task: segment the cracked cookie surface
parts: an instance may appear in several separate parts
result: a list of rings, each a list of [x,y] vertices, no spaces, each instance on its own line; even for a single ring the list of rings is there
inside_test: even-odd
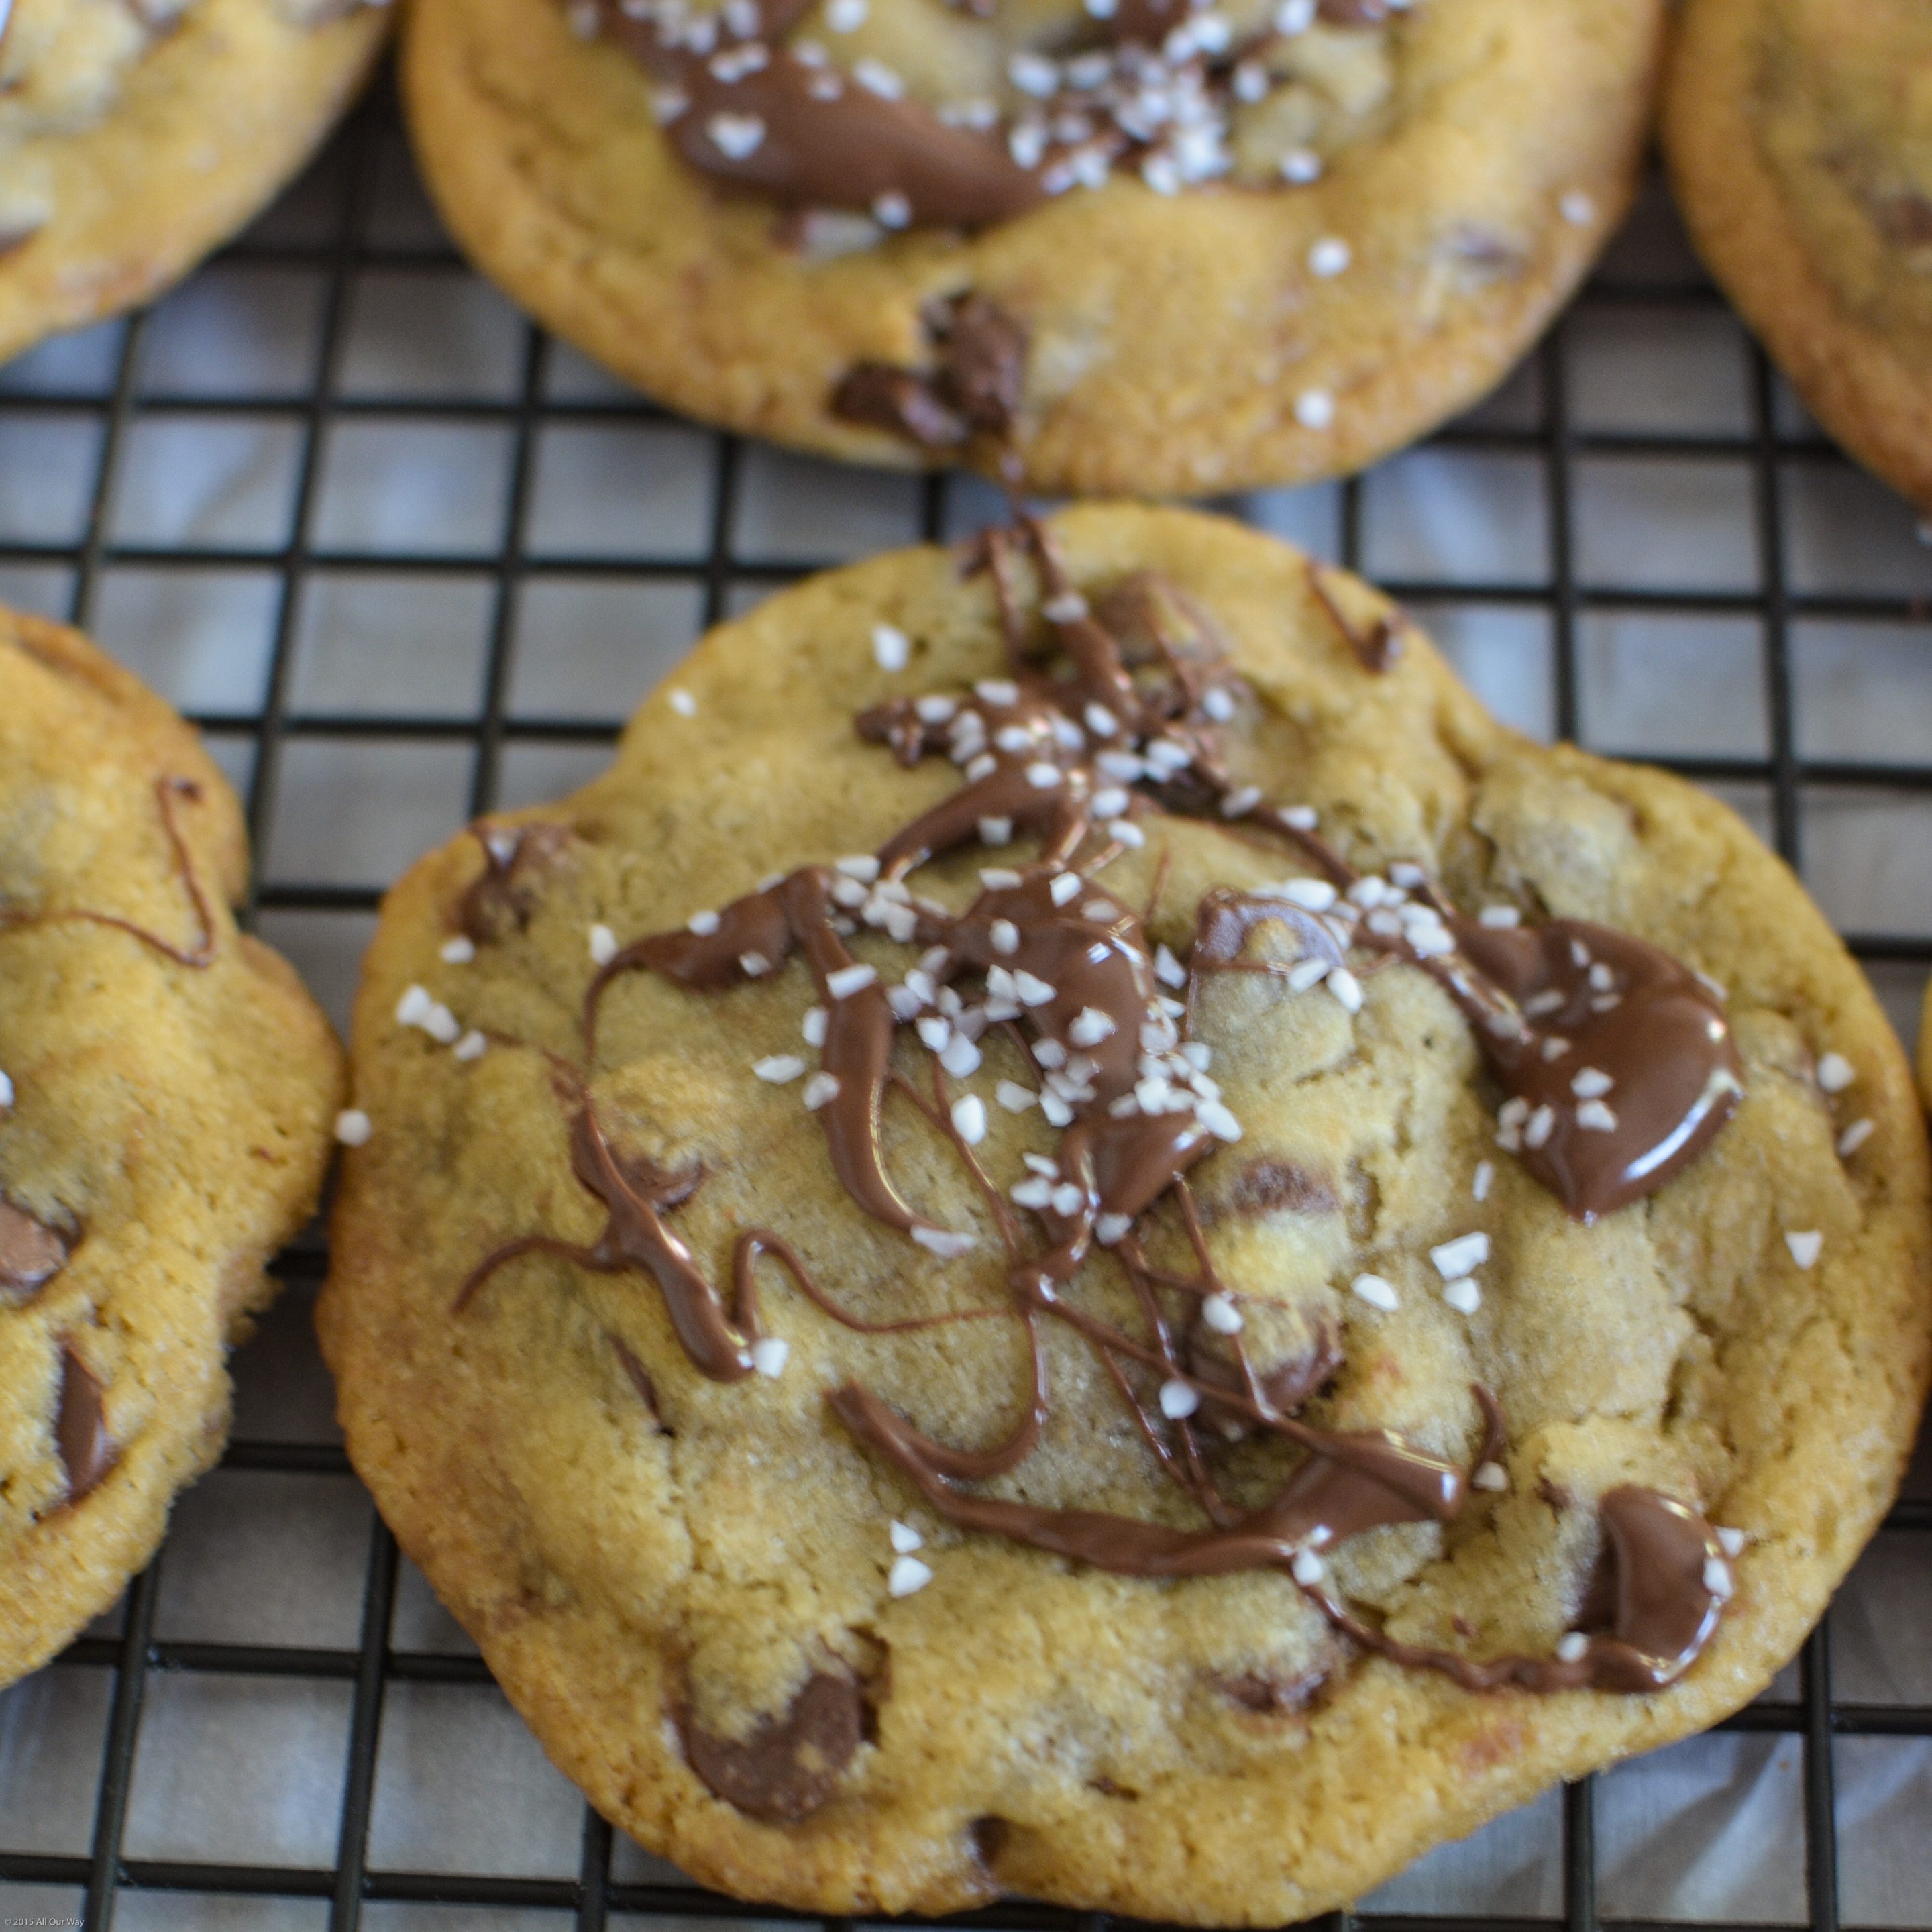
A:
[[[1680,204],[1702,256],[1826,430],[1855,458],[1906,495],[1922,512],[1932,512],[1932,14],[1914,0],[1690,0],[1673,53],[1664,120],[1666,147]]]
[[[1904,1058],[1862,978],[1784,868],[1721,805],[1670,776],[1530,743],[1490,720],[1416,631],[1371,590],[1249,530],[1181,512],[1071,511],[994,571],[926,548],[814,578],[711,635],[632,723],[611,772],[560,804],[491,820],[419,863],[390,896],[358,998],[352,1066],[370,1138],[349,1156],[320,1323],[352,1456],[386,1514],[557,1762],[622,1828],[707,1883],[813,1910],[946,1910],[1008,1894],[1207,1923],[1282,1923],[1329,1907],[1550,1784],[1710,1724],[1754,1695],[1798,1645],[1890,1499],[1924,1395],[1932,1303],[1925,1136]],[[1607,1051],[1638,981],[1623,942],[1736,1061],[1731,1112],[1622,1202],[1563,1172],[1636,1118],[1654,1069]],[[1457,995],[1454,974],[1544,933],[1582,950],[1556,1009],[1574,1035],[1510,1072]],[[1624,1632],[1662,1497],[1687,1524],[1697,1634],[1645,1693],[1574,1688]],[[1093,623],[1123,642],[1116,704],[1020,716]],[[1370,1446],[1441,1484],[1444,1507],[1338,1506],[1334,1462]],[[1168,676],[1190,697],[1130,756],[1120,721]],[[942,996],[983,934],[983,1024]],[[1136,1000],[1145,1012],[1119,1087],[1108,1043]],[[1546,1065],[1562,1092],[1512,1108]],[[1440,1659],[1509,1680],[1472,1692]],[[1044,951],[1076,933],[1110,960]]]
[[[1576,284],[1628,203],[1648,116],[1664,12],[1652,0],[1418,0],[1410,7],[1245,1],[1198,13],[1148,0],[1086,9],[1064,0],[957,8],[941,0],[738,0],[718,10],[522,0],[424,0],[412,10],[403,56],[405,101],[424,175],[453,232],[483,268],[551,327],[638,386],[697,418],[845,458],[904,466],[943,458],[993,470],[1009,457],[1036,488],[1166,495],[1280,483],[1352,470],[1407,442],[1495,386]],[[854,369],[933,370],[947,307],[976,292],[1009,317],[1027,345],[1011,422],[1000,437],[974,422],[932,423],[922,446],[838,392]],[[788,121],[820,84],[841,91],[827,113],[864,112],[869,132],[794,137]],[[695,22],[710,64],[685,51],[672,79],[657,34]],[[1174,21],[1223,50],[1168,58]],[[1159,67],[1157,81],[1120,70],[1127,51]],[[852,184],[857,206],[814,206]]]
[[[158,699],[70,629],[0,610],[0,1685],[38,1667],[112,1602],[158,1545],[173,1494],[214,1462],[227,1433],[226,1348],[274,1291],[263,1267],[316,1204],[340,1088],[340,1052],[327,1024],[280,956],[237,930],[229,908],[245,883],[246,843],[238,803],[192,731]]]
[[[121,0],[14,0],[0,6],[0,362],[51,334],[85,325],[150,298],[245,224],[307,160],[359,90],[386,32],[386,13],[346,0],[190,0],[150,8]]]

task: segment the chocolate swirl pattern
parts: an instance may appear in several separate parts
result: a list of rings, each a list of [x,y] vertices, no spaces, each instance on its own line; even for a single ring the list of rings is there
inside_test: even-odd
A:
[[[519,1256],[536,1251],[653,1280],[692,1362],[719,1382],[775,1372],[756,1298],[758,1262],[768,1256],[831,1319],[875,1334],[983,1318],[1016,1323],[1026,1339],[1029,1385],[1006,1439],[976,1451],[944,1443],[854,1382],[829,1396],[842,1424],[950,1522],[1118,1573],[1150,1579],[1281,1570],[1353,1643],[1475,1689],[1654,1690],[1688,1670],[1716,1625],[1732,1586],[1726,1546],[1691,1507],[1630,1484],[1602,1497],[1600,1583],[1556,1655],[1478,1658],[1395,1640],[1336,1592],[1330,1559],[1346,1540],[1385,1524],[1454,1522],[1478,1490],[1498,1487],[1506,1421],[1486,1389],[1472,1388],[1469,1418],[1482,1446],[1468,1469],[1384,1429],[1324,1430],[1298,1414],[1337,1361],[1325,1336],[1304,1362],[1270,1365],[1247,1348],[1242,1286],[1222,1279],[1208,1250],[1190,1174],[1244,1138],[1195,1028],[1203,988],[1219,974],[1258,973],[1354,1010],[1364,974],[1396,968],[1427,974],[1465,1014],[1502,1099],[1497,1140],[1582,1223],[1654,1192],[1711,1143],[1742,1095],[1742,1068],[1717,991],[1634,936],[1573,920],[1525,927],[1463,914],[1413,866],[1365,874],[1343,859],[1306,808],[1267,799],[1233,776],[1222,740],[1240,694],[1204,616],[1158,580],[1132,579],[1096,606],[1073,586],[1044,529],[1025,520],[986,540],[1010,647],[1006,675],[865,711],[857,733],[906,766],[948,758],[962,782],[870,851],[795,871],[674,929],[612,945],[584,996],[584,1072],[574,1077],[573,1167],[608,1220],[588,1247],[531,1234],[486,1255],[456,1295],[460,1312]],[[966,1252],[976,1237],[924,1216],[887,1172],[879,1124],[894,1096],[922,1111],[974,1175],[1002,1249],[1006,1306],[883,1324],[859,1322],[770,1228],[740,1235],[729,1298],[707,1280],[671,1223],[704,1179],[631,1163],[608,1140],[589,1093],[602,1001],[627,975],[649,972],[698,995],[779,976],[798,955],[818,998],[805,1029],[820,1058],[760,1064],[762,1078],[802,1086],[844,1193],[863,1213],[944,1259]],[[1198,1519],[1192,1528],[984,1494],[976,1486],[1021,1468],[1042,1440],[1053,1397],[1042,1334],[1054,1323],[1094,1350],[1150,1454]],[[1185,960],[1151,943],[1144,917],[1101,877],[1162,813],[1200,815],[1294,854],[1308,870],[1265,892],[1212,889],[1200,899]],[[974,1153],[987,1131],[985,1102],[947,1084],[976,1071],[995,1030],[1023,1048],[1034,1083],[1003,1082],[997,1105],[1043,1116],[1058,1144],[1003,1196]],[[1216,1476],[1215,1438],[1259,1433],[1307,1452],[1260,1507],[1238,1507]],[[914,889],[921,867],[967,848],[1001,859],[1023,840],[1030,857],[982,867],[977,895],[957,911]],[[1093,1312],[1078,1286],[1091,1268],[1124,1276],[1141,1319],[1132,1330]],[[1049,657],[1028,654],[1014,565],[1024,550],[1037,572]],[[890,986],[847,943],[863,929],[917,951],[916,963]],[[1146,1239],[1154,1214],[1177,1217],[1195,1259],[1191,1272],[1156,1265]],[[700,1745],[691,1760],[715,1791],[730,1799],[742,1766]],[[764,1815],[792,1818],[830,1793],[790,1781]],[[465,907],[514,873],[517,854],[493,852]],[[895,1050],[909,1032],[931,1058],[927,1091]]]

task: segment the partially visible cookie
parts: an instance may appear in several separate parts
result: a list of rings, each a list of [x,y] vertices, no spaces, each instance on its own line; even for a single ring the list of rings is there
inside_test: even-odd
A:
[[[484,821],[414,867],[387,898],[356,1006],[353,1078],[370,1134],[347,1157],[319,1324],[356,1467],[556,1762],[620,1826],[705,1882],[817,1912],[948,1911],[1008,1894],[1216,1925],[1299,1922],[1550,1784],[1711,1724],[1755,1694],[1809,1630],[1894,1493],[1932,1360],[1932,1230],[1924,1130],[1904,1056],[1868,985],[1787,870],[1724,806],[1672,777],[1526,741],[1490,719],[1402,614],[1363,584],[1222,519],[1100,506],[993,534],[978,552],[910,550],[812,580],[712,634],[633,722],[610,772],[559,803]]]
[[[214,1463],[225,1439],[230,1400],[226,1350],[274,1290],[263,1265],[310,1213],[318,1196],[340,1089],[340,1052],[328,1025],[279,955],[237,930],[229,908],[245,884],[247,842],[236,799],[193,733],[162,701],[68,628],[0,610],[0,1685],[37,1668],[112,1601],[158,1544],[174,1493]]]
[[[1628,206],[1648,124],[1663,29],[1660,0],[1240,0],[1206,9],[1178,0],[418,0],[405,30],[404,100],[425,178],[459,242],[515,299],[620,375],[691,416],[833,456],[896,465],[964,461],[1046,490],[1160,496],[1295,482],[1356,470],[1410,441],[1498,383],[1580,280]]]
[[[1932,514],[1932,10],[1920,0],[1688,0],[1672,62],[1664,119],[1665,145],[1680,205],[1702,256],[1828,434],[1922,510]]]
[[[302,165],[361,87],[387,31],[382,0],[0,0],[0,362],[48,334],[90,322],[153,297],[245,224]]]

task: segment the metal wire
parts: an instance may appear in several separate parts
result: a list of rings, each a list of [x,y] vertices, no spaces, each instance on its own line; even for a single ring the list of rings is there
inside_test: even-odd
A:
[[[742,465],[737,440],[716,436],[708,538],[701,560],[650,554],[536,555],[526,546],[537,430],[556,422],[628,424],[668,420],[643,400],[582,403],[546,398],[550,340],[526,323],[514,398],[502,403],[350,398],[341,392],[350,287],[362,268],[453,269],[447,251],[377,247],[366,234],[381,154],[394,137],[394,104],[377,94],[340,136],[332,237],[314,247],[240,244],[221,258],[230,269],[319,269],[327,278],[316,381],[297,393],[224,396],[142,391],[136,381],[143,319],[126,329],[111,392],[6,394],[5,416],[86,413],[101,427],[85,530],[77,542],[0,542],[0,566],[49,566],[72,572],[71,617],[87,622],[106,566],[270,569],[280,578],[267,680],[256,711],[196,721],[254,749],[246,805],[259,853],[273,820],[286,746],[296,741],[383,738],[473,746],[469,809],[480,814],[495,803],[508,745],[608,742],[615,729],[597,720],[515,718],[508,709],[520,597],[536,577],[698,580],[705,625],[723,617],[734,587],[790,580],[818,566],[740,556],[732,544]],[[79,1857],[0,1852],[0,1880],[83,1888],[87,1932],[108,1932],[122,1888],[326,1900],[331,1932],[356,1932],[365,1904],[377,1900],[556,1908],[573,1913],[579,1932],[602,1932],[614,1912],[742,1918],[744,1906],[688,1886],[614,1882],[611,1828],[586,1807],[578,1876],[544,1880],[370,1868],[367,1854],[386,1688],[392,1684],[487,1684],[476,1658],[398,1651],[390,1640],[400,1558],[380,1520],[369,1537],[359,1643],[354,1650],[158,1640],[154,1622],[162,1556],[131,1586],[119,1637],[82,1639],[62,1661],[113,1675],[89,1852]],[[1792,466],[1841,462],[1821,440],[1779,430],[1770,368],[1751,349],[1749,431],[1744,435],[1585,432],[1572,421],[1561,327],[1538,352],[1542,420],[1536,428],[1451,428],[1436,445],[1534,458],[1550,517],[1550,574],[1540,583],[1381,580],[1394,595],[1416,604],[1528,607],[1548,614],[1553,646],[1553,724],[1563,737],[1578,734],[1580,622],[1592,610],[1747,616],[1760,626],[1769,730],[1766,756],[1651,758],[1694,779],[1765,789],[1777,848],[1796,865],[1805,787],[1899,794],[1932,790],[1932,764],[1804,760],[1797,746],[1789,628],[1795,619],[1826,617],[1927,626],[1925,605],[1907,596],[1802,591],[1790,583],[1784,550],[1784,478]],[[122,1848],[145,1689],[152,1672],[176,1671],[344,1682],[353,1687],[341,1814],[334,1865],[303,1869],[129,1858]],[[304,580],[322,568],[339,572],[488,574],[494,580],[482,706],[474,716],[302,713],[290,702],[298,610]],[[490,557],[326,548],[314,533],[324,450],[333,424],[381,419],[490,424],[508,431],[510,449],[501,541]],[[1671,461],[1743,458],[1750,466],[1758,588],[1750,591],[1672,591],[1580,581],[1574,555],[1573,484],[1578,458],[1605,454]],[[270,550],[116,542],[109,533],[128,432],[142,413],[292,419],[302,439],[290,539]],[[1811,1932],[1838,1932],[1832,1740],[1844,1736],[1932,1736],[1932,1706],[1850,1704],[1833,1696],[1829,1642],[1822,1625],[1803,1650],[1797,1700],[1754,1702],[1723,1728],[1802,1740],[1807,1918]],[[1562,1916],[1553,1921],[1330,1913],[1325,1932],[1462,1932],[1510,1924],[1590,1932],[1598,1925],[1593,1784],[1587,1778],[1564,1794]],[[334,1448],[237,1440],[224,1462],[229,1470],[346,1476],[347,1458]],[[381,884],[256,884],[247,910],[371,910]],[[1585,310],[1713,308],[1708,288],[1621,284],[1586,292]],[[1012,1902],[955,1922],[1064,1932],[1106,1932],[1106,1918]],[[1876,931],[1847,936],[1868,962],[1932,962],[1932,937]],[[1352,481],[1341,490],[1340,560],[1360,564],[1364,488]],[[920,519],[928,538],[943,533],[952,483],[934,476],[923,484]],[[312,1240],[278,1263],[284,1280],[313,1283],[325,1258]],[[1901,1503],[1886,1527],[1928,1535],[1932,1505]]]

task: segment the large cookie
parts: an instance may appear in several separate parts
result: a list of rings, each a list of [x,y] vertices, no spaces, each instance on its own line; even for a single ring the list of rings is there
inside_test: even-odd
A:
[[[352,1064],[371,1138],[349,1158],[320,1324],[356,1467],[557,1762],[621,1826],[703,1880],[752,1897],[838,1912],[952,1909],[1006,1892],[1210,1924],[1298,1920],[1549,1784],[1711,1724],[1755,1694],[1808,1630],[1891,1497],[1925,1387],[1932,1297],[1925,1137],[1904,1057],[1863,980],[1787,872],[1724,806],[1672,777],[1530,743],[1490,720],[1402,616],[1366,586],[1223,520],[1114,506],[995,535],[977,556],[922,548],[814,579],[712,634],[632,724],[611,772],[560,805],[487,821],[416,866],[388,898],[359,997]]]
[[[219,1456],[230,1412],[226,1348],[274,1288],[262,1268],[316,1204],[341,1084],[340,1052],[327,1024],[278,955],[237,931],[228,907],[245,883],[246,838],[236,797],[190,729],[157,698],[68,628],[0,610],[0,1685],[38,1666],[111,1603],[158,1545],[172,1496]]]
[[[1406,443],[1496,384],[1576,285],[1627,206],[1646,125],[1663,16],[1657,0],[1239,0],[1206,12],[1168,0],[730,0],[716,11],[673,0],[418,0],[405,35],[405,98],[424,172],[458,240],[490,274],[553,328],[632,382],[688,414],[802,447],[882,464],[958,460],[1016,469],[1041,489],[1183,494],[1298,480],[1354,470]]]
[[[1862,463],[1932,514],[1932,12],[1918,0],[1688,0],[1673,58],[1664,123],[1666,144],[1680,203],[1700,254],[1826,430]]]
[[[386,33],[386,13],[347,0],[0,0],[0,362],[47,334],[92,322],[154,296],[246,224],[302,164],[359,88]]]

